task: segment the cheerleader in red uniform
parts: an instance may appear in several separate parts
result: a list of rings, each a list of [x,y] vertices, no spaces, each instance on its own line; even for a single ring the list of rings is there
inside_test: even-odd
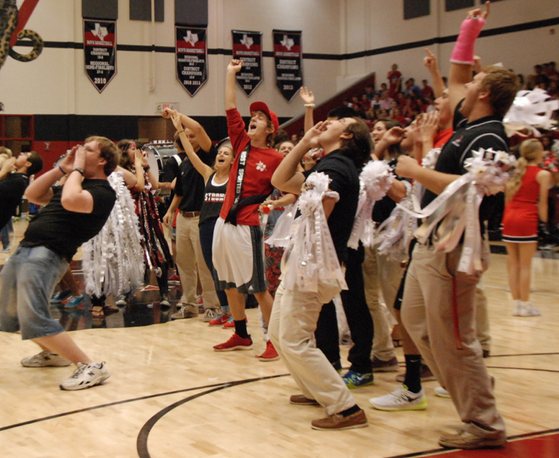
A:
[[[542,162],[544,149],[542,143],[536,139],[529,139],[522,143],[520,149],[521,157],[518,161],[516,174],[507,185],[505,193],[506,204],[503,219],[503,238],[505,242],[508,254],[508,269],[510,289],[515,304],[513,316],[537,316],[542,314],[529,303],[531,271],[531,263],[538,246],[538,221],[547,222],[548,214],[548,192],[551,180],[551,173],[537,166]]]

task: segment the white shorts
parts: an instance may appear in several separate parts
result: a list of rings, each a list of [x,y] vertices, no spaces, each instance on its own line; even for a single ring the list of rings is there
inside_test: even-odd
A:
[[[235,288],[241,293],[253,294],[266,291],[266,287],[264,270],[263,239],[262,230],[259,226],[233,225],[225,222],[223,218],[219,218],[215,225],[212,249],[213,253],[213,263],[219,279],[219,287],[224,290]]]

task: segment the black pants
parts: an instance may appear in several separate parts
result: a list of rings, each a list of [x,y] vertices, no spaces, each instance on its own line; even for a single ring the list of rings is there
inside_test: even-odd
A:
[[[351,364],[351,370],[361,373],[372,373],[372,367],[371,354],[374,331],[372,318],[367,305],[365,297],[362,267],[362,263],[364,259],[364,250],[361,244],[358,250],[348,249],[347,269],[345,274],[348,290],[341,291],[341,298],[354,345],[350,350],[348,359]],[[317,346],[333,365],[339,364],[340,359],[339,342],[339,335],[334,302],[324,304],[320,314],[315,335]]]

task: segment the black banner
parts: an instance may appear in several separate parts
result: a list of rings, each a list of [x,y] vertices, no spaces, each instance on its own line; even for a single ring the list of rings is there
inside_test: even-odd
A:
[[[262,32],[233,31],[232,30],[233,40],[233,59],[239,59],[243,61],[243,66],[240,72],[236,73],[236,81],[249,97],[262,81],[262,47],[261,42],[262,36]]]
[[[106,21],[84,20],[84,44],[85,70],[88,77],[100,94],[116,74],[116,21]]]
[[[177,78],[186,91],[193,97],[197,92],[206,82],[208,77],[207,70],[207,28],[177,27],[176,28],[176,58]]]
[[[284,98],[289,102],[293,99],[303,85],[302,66],[302,43],[301,41],[302,35],[300,31],[289,31],[273,30],[274,56],[276,72],[276,84]]]

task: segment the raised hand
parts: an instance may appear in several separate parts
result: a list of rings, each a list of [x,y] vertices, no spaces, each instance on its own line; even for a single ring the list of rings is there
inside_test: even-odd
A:
[[[424,57],[424,66],[432,73],[433,73],[438,70],[438,64],[437,59],[435,55],[430,49],[426,48],[425,47],[425,51],[428,55]]]
[[[476,19],[480,17],[483,19],[487,18],[490,12],[490,1],[485,2],[485,8],[483,12],[479,9],[480,8],[469,11],[467,17],[469,19]]]
[[[440,115],[438,111],[434,111],[423,116],[423,121],[419,124],[420,136],[423,141],[433,140],[439,129]]]
[[[178,131],[183,129],[182,123],[181,120],[181,115],[176,110],[173,110],[172,114],[171,112],[171,119],[176,130]]]
[[[64,171],[65,173],[69,173],[75,168],[74,165],[75,158],[76,154],[76,152],[80,146],[81,145],[75,145],[66,156],[59,165]]]
[[[403,140],[405,133],[405,129],[404,129],[400,127],[393,127],[385,133],[384,137],[381,139],[383,140],[390,145],[396,144],[401,142]]]
[[[243,65],[243,61],[239,59],[232,59],[227,68],[228,71],[233,71],[234,73],[238,73],[241,69]]]
[[[15,170],[15,166],[16,158],[14,157],[10,157],[12,158],[7,158],[4,162],[1,170],[2,172],[7,173],[12,171]]]
[[[299,94],[305,105],[306,104],[314,104],[315,100],[313,92],[311,91],[306,87],[302,87]]]

